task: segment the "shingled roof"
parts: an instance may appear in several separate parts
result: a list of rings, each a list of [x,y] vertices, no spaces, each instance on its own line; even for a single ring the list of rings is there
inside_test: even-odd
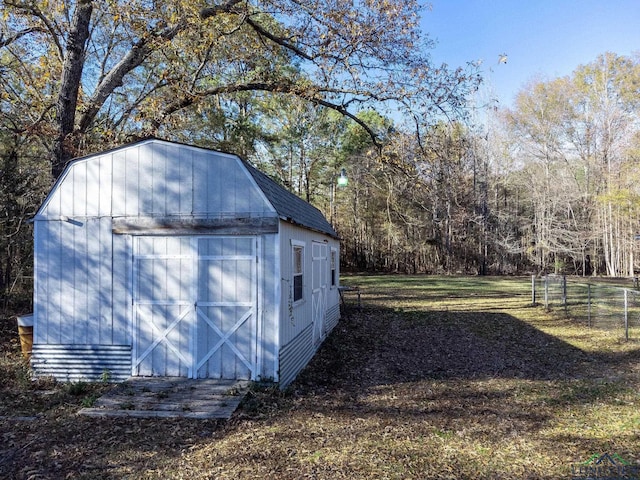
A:
[[[315,207],[289,191],[262,172],[249,164],[245,161],[243,161],[248,171],[252,176],[259,187],[276,210],[280,218],[291,223],[305,227],[331,236],[337,238],[338,236],[336,232],[320,211]]]

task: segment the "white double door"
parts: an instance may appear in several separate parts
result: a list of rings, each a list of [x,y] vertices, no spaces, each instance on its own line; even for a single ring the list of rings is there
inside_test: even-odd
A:
[[[322,242],[312,242],[312,329],[313,342],[316,347],[323,341],[326,336],[326,321],[328,286],[329,276],[328,245]]]
[[[168,237],[140,236],[134,238],[133,273],[133,357],[132,375],[137,376],[178,376],[196,378],[256,379],[257,373],[258,326],[257,315],[258,296],[257,265],[257,237]]]

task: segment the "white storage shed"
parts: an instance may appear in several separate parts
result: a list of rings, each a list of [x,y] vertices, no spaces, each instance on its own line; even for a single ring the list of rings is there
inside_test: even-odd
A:
[[[320,343],[339,320],[339,243],[336,233],[321,212],[234,155],[156,139],[150,139],[71,161],[34,217],[34,342],[31,362],[35,375],[51,375],[62,381],[108,378],[116,382],[132,376],[174,376],[197,378],[272,380],[286,387],[313,356]]]

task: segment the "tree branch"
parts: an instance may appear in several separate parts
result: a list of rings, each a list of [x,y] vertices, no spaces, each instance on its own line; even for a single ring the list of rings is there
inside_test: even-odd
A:
[[[374,145],[379,151],[382,149],[382,145],[378,140],[377,136],[373,130],[368,126],[366,122],[362,120],[347,110],[343,105],[332,103],[320,98],[312,97],[306,97],[305,95],[301,95],[301,97],[317,105],[320,105],[333,110],[352,120],[362,127],[370,137]]]
[[[286,49],[307,60],[313,60],[313,57],[301,49],[284,38],[276,35],[267,30],[243,11],[235,7],[242,0],[231,0],[225,4],[201,9],[200,13],[200,17],[204,20],[222,13],[232,14],[240,16],[243,15],[245,23],[250,26],[258,34],[267,38],[276,44]]]
[[[375,147],[381,149],[382,147],[374,131],[368,126],[366,122],[347,110],[347,108],[343,105],[331,102],[310,93],[305,88],[298,85],[281,83],[251,82],[250,83],[220,86],[195,93],[189,93],[184,95],[166,107],[160,114],[155,116],[151,122],[151,132],[155,133],[167,117],[183,109],[193,105],[201,98],[220,95],[251,91],[261,91],[275,93],[291,94],[317,105],[331,109],[352,120],[362,127],[370,137]]]
[[[43,32],[43,30],[39,28],[29,28],[21,31],[12,36],[5,39],[1,34],[0,37],[0,48],[5,47],[13,43],[23,37],[31,33],[36,32]]]
[[[260,25],[249,17],[246,18],[246,23],[252,27],[258,34],[263,36],[267,38],[273,42],[291,51],[297,55],[307,60],[312,61],[313,57],[302,50],[296,46],[292,44],[285,39],[272,34],[265,29]]]
[[[113,92],[117,88],[123,85],[123,80],[124,76],[143,63],[146,57],[152,52],[147,41],[143,40],[133,46],[127,53],[104,77],[100,83],[96,88],[93,95],[83,107],[82,113],[78,123],[78,130],[83,133],[92,122],[106,100]]]
[[[103,78],[92,96],[84,107],[78,125],[78,131],[84,133],[94,119],[104,103],[114,91],[117,88],[123,85],[123,80],[126,75],[142,64],[148,56],[152,53],[154,49],[152,41],[159,38],[165,41],[171,41],[184,27],[184,23],[180,22],[172,27],[168,27],[153,35],[144,38],[132,46],[132,47],[124,56]]]
[[[200,11],[200,16],[203,20],[217,15],[223,13],[239,13],[235,10],[235,6],[244,0],[230,0],[223,4],[210,7],[202,8]]]
[[[14,7],[19,10],[21,10],[38,18],[43,22],[46,27],[46,31],[48,31],[58,50],[59,57],[64,59],[64,49],[59,39],[61,35],[54,23],[51,22],[35,4],[34,2],[19,2],[5,1],[5,5]],[[45,30],[34,29],[34,30],[45,31]]]

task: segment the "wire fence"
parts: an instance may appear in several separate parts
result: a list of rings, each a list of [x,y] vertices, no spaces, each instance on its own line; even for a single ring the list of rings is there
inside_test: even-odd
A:
[[[625,281],[630,285],[613,284],[578,281],[562,275],[550,275],[541,277],[532,276],[532,305],[544,305],[546,310],[557,310],[562,309],[568,318],[582,323],[587,327],[610,330],[620,330],[626,339],[635,338],[640,338],[640,292],[637,279]]]

